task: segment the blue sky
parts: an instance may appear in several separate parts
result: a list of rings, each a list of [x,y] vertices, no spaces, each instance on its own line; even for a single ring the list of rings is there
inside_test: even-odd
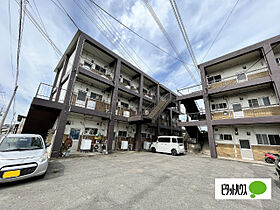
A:
[[[208,55],[205,61],[271,37],[280,34],[280,28],[278,22],[280,18],[280,0],[240,0],[237,6],[224,29]],[[20,66],[19,87],[16,99],[16,114],[27,114],[30,104],[40,82],[52,84],[55,75],[53,71],[59,60],[51,47],[33,25],[26,16],[25,21]],[[176,0],[177,4],[197,59],[199,63],[236,1],[237,0],[190,0],[186,1]],[[186,70],[180,62],[156,49],[127,30],[109,18],[112,24],[119,29],[120,37],[130,45],[152,70],[152,72],[139,61],[142,70],[169,88],[173,90],[194,84]],[[131,28],[149,40],[153,42],[173,55],[175,54],[149,13],[142,0],[109,0],[105,1],[97,0],[95,1]],[[1,34],[0,43],[0,92],[4,91],[6,100],[10,98],[13,89],[15,70],[11,70],[10,53],[13,54],[13,64],[15,65],[18,19],[18,6],[14,0],[10,0],[11,4],[12,26],[12,43],[13,47],[11,52],[9,43],[10,37],[8,27],[8,8],[9,0],[2,0],[0,10],[0,30]],[[69,20],[50,0],[29,0],[27,7],[32,14],[35,1],[45,26],[51,38],[63,53],[76,32],[76,29]],[[149,1],[186,63],[192,63],[168,0],[149,0]],[[72,0],[59,0],[64,6],[82,30],[107,47],[120,55],[119,48],[115,46],[118,41],[113,39],[113,46],[96,27],[83,13]],[[7,123],[11,121],[11,114],[8,115]],[[0,96],[0,108],[3,101]],[[34,14],[32,15],[39,21],[38,17]],[[85,5],[85,0],[79,0]],[[195,73],[191,65],[191,70]]]

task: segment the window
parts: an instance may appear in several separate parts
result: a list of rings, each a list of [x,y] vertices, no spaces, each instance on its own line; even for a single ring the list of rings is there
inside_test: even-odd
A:
[[[230,134],[220,134],[220,140],[232,140],[232,135]]]
[[[130,81],[124,78],[123,77],[123,82],[127,87],[127,85],[130,86]]]
[[[129,108],[129,104],[122,102],[121,103],[121,107],[124,108]]]
[[[221,80],[221,75],[217,75],[215,76],[211,76],[207,78],[208,82],[208,84],[212,84],[218,82],[222,81]]]
[[[143,89],[143,94],[148,94],[148,90],[144,88]]]
[[[260,106],[267,106],[271,105],[269,97],[265,96],[267,97],[262,97],[255,99],[249,99],[248,101],[250,109],[251,108],[256,108]]]
[[[179,143],[183,143],[183,138],[177,138],[178,142]]]
[[[92,64],[86,61],[84,61],[84,67],[89,70],[91,69],[92,65]]]
[[[102,100],[102,95],[97,94],[93,92],[91,92],[90,97],[91,99],[95,99]]]
[[[256,134],[256,137],[258,144],[262,144],[269,145],[268,138],[266,134]]]
[[[233,105],[233,110],[234,112],[238,112],[242,111],[242,107],[241,104],[233,104],[232,107]]]
[[[80,129],[71,128],[69,137],[72,139],[79,139]]]
[[[259,107],[259,104],[257,99],[250,99],[248,100],[249,106],[250,108],[254,108]]]
[[[280,64],[280,57],[276,58],[276,62],[279,66]]]
[[[80,91],[79,90],[77,99],[81,101],[85,101],[86,99],[86,92],[82,91]]]
[[[221,103],[217,104],[212,104],[211,107],[212,105],[212,110],[219,109],[226,109],[227,108],[227,104],[225,103]]]
[[[100,72],[105,74],[106,72],[106,70],[100,66],[96,64],[95,67],[96,70]]]
[[[240,81],[246,80],[246,74],[244,73],[240,73],[238,74],[237,75],[237,80]]]
[[[280,145],[280,139],[279,135],[268,135],[269,141],[271,146],[272,145]]]
[[[141,137],[143,138],[147,138],[147,134],[145,133],[141,133]]]
[[[256,137],[258,144],[271,145],[280,145],[280,138],[279,134],[256,134]]]
[[[160,137],[162,138],[158,138],[158,140],[159,142],[170,143],[170,138],[168,137]]]
[[[95,135],[98,133],[98,129],[96,128],[85,128],[85,132],[86,134]]]
[[[172,143],[177,143],[177,139],[176,138],[172,138]]]
[[[127,135],[127,131],[119,131],[118,134],[119,137],[126,137]]]
[[[250,149],[251,148],[250,145],[249,140],[240,140],[240,147],[243,149]]]

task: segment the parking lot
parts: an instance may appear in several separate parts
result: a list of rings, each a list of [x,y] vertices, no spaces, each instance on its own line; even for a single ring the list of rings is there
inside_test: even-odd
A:
[[[261,208],[278,209],[280,205],[280,183],[274,173],[275,169],[271,166],[218,159],[213,159],[196,155],[174,156],[144,152],[138,153],[133,152],[129,153],[118,153],[106,156],[102,155],[90,157],[83,157],[51,160],[48,172],[45,178],[41,179],[35,179],[4,185],[0,187],[0,199],[1,209],[122,209],[241,209],[259,209]],[[264,177],[272,178],[272,200],[215,200],[214,195],[214,177]]]

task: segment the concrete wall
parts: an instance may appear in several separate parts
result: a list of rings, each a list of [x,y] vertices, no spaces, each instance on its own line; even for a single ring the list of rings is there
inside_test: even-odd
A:
[[[255,63],[258,59],[254,59],[246,62],[238,63],[236,65],[223,69],[207,74],[209,76],[214,76],[220,74],[222,79],[229,77],[234,76],[238,73],[244,72],[244,71],[248,70],[248,68]],[[254,65],[255,66],[248,71],[251,71],[257,69],[263,68],[267,66],[267,65],[264,59],[261,59],[259,62]],[[244,66],[248,67],[245,69],[243,69],[243,65]],[[263,69],[262,71],[264,71]]]
[[[245,140],[249,140],[252,150],[254,160],[264,161],[264,157],[265,153],[269,152],[276,153],[280,153],[280,145],[261,145],[257,143],[256,134],[271,134],[280,135],[280,125],[257,125],[255,126],[240,126],[214,127],[214,134],[216,146],[218,157],[238,158],[239,159],[241,158],[239,140],[241,139]],[[219,138],[220,134],[231,134],[233,141],[227,140],[229,141],[221,140]],[[238,135],[235,134],[235,128],[239,129],[238,130]]]
[[[242,107],[249,107],[249,103],[248,100],[251,99],[255,99],[260,97],[264,97],[268,96],[271,104],[277,104],[277,98],[276,98],[274,90],[272,88],[268,88],[264,89],[262,87],[262,89],[249,92],[243,93],[227,96],[220,97],[216,98],[211,98],[210,103],[210,108],[212,112],[212,104],[226,103],[227,104],[227,108],[221,110],[233,109],[232,106],[233,103],[241,103]],[[240,98],[243,98],[243,100],[240,100]],[[220,110],[216,110],[214,111],[218,111]]]

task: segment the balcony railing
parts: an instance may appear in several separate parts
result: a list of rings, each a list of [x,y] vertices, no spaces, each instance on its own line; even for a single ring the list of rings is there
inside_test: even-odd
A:
[[[245,75],[245,78],[239,79],[238,80],[238,75],[234,75],[227,77],[221,79],[221,81],[209,84],[208,82],[208,88],[210,89],[222,87],[235,84],[244,82],[256,79],[265,77],[270,75],[267,67],[263,67],[263,68],[256,69],[248,71],[244,71]],[[242,74],[242,72],[239,73]]]
[[[67,90],[59,87],[54,87],[51,85],[46,84],[44,83],[40,83],[39,85],[36,93],[35,98],[40,98],[45,100],[56,101],[62,103],[64,102],[66,91]]]
[[[182,122],[189,122],[198,121],[202,121],[206,120],[206,117],[205,110],[201,110],[200,112],[190,113],[184,114],[180,114],[179,116],[179,120]]]
[[[180,89],[177,90],[178,93],[182,95],[191,94],[189,93],[197,92],[202,90],[202,85],[200,84],[198,85],[196,85]]]
[[[72,95],[72,99],[71,104],[75,106],[78,106],[84,108],[95,110],[108,113],[110,109],[110,104],[98,99],[93,99],[89,97],[85,97],[87,98],[83,101],[82,100],[78,100],[77,95],[78,95],[77,93],[73,93]]]
[[[139,89],[138,91],[139,88],[133,85],[130,85],[120,82],[121,85],[126,88],[132,90],[137,93],[139,93]]]
[[[244,118],[263,117],[280,115],[280,108],[279,104],[273,104],[275,105],[265,106],[261,106],[256,108],[246,107],[242,107],[242,111],[234,112],[233,109],[228,109],[223,111],[211,112],[212,120],[234,119],[239,118]]]
[[[117,115],[125,117],[130,117],[135,116],[137,115],[137,111],[127,108],[117,107],[116,111],[116,115]]]
[[[86,65],[85,65],[82,63],[78,64],[85,69],[94,73],[102,77],[111,81],[113,80],[113,76],[111,70],[103,68],[102,67],[103,71],[99,70],[101,69],[96,69],[95,63],[94,65],[93,63],[91,67],[90,67]]]

